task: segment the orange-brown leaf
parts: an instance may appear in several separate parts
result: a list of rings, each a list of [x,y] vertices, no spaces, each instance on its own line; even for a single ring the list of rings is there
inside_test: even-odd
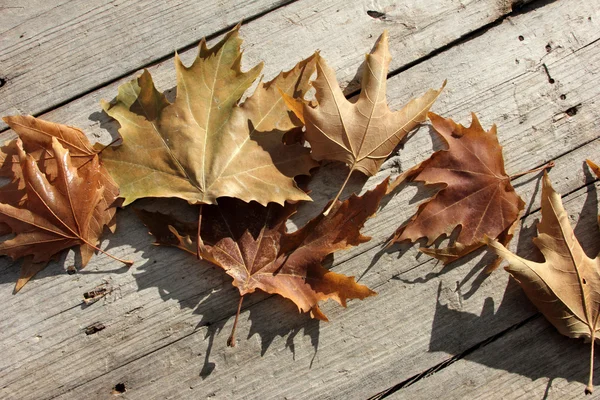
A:
[[[366,220],[374,214],[387,188],[387,180],[375,189],[360,197],[354,196],[343,202],[337,202],[328,216],[319,215],[296,232],[286,233],[285,223],[289,216],[295,212],[296,205],[288,204],[284,207],[271,203],[266,208],[254,202],[246,203],[230,198],[220,198],[217,205],[203,206],[201,236],[204,245],[200,254],[205,259],[223,268],[233,279],[233,283],[239,290],[241,297],[258,289],[273,294],[278,294],[293,301],[301,312],[309,312],[313,318],[327,320],[317,304],[323,300],[332,299],[345,306],[348,299],[367,297],[376,294],[364,285],[357,284],[354,279],[325,269],[322,265],[323,258],[334,252],[365,242],[371,239],[360,234],[360,230]],[[175,246],[193,253],[190,236],[195,237],[194,227],[179,224],[180,233],[175,229],[176,223],[169,222],[169,217],[163,215],[143,212],[141,216],[144,222],[156,237],[158,243]]]
[[[444,185],[442,189],[428,201],[420,205],[416,214],[403,226],[398,229],[392,239],[395,243],[407,240],[414,242],[421,238],[427,238],[427,246],[443,235],[449,235],[459,226],[460,230],[455,243],[443,249],[420,249],[424,252],[449,263],[482,246],[484,237],[499,238],[505,245],[512,237],[512,232],[524,207],[524,203],[514,190],[505,171],[501,147],[497,139],[495,125],[487,133],[483,129],[474,113],[471,127],[465,127],[435,114],[428,113],[434,128],[448,146],[447,150],[438,151],[403,177],[422,182],[428,185]]]
[[[35,159],[41,171],[48,176],[51,181],[55,179],[57,172],[57,165],[52,152],[52,138],[56,138],[63,147],[68,150],[71,164],[79,170],[92,168],[92,160],[96,157],[98,152],[93,147],[83,132],[77,128],[42,120],[31,116],[17,115],[2,118],[6,123],[18,135],[22,142],[23,150]],[[25,198],[24,184],[21,179],[22,175],[16,142],[12,140],[0,149],[0,176],[10,177],[12,181],[21,183],[0,189],[0,196],[7,196],[11,189],[13,193],[10,199],[0,198],[0,202],[9,203],[14,205]],[[119,189],[105,168],[101,164],[98,170],[99,176],[99,185],[104,187],[102,201],[106,212],[99,216],[103,219],[95,222],[99,236],[105,224],[112,232],[116,227],[115,217],[116,209],[113,205],[119,194]]]
[[[17,156],[25,192],[25,201],[21,204],[0,203],[0,223],[6,224],[16,236],[0,244],[0,254],[8,255],[15,259],[25,257],[21,275],[16,287],[17,291],[51,259],[61,251],[74,246],[79,246],[82,258],[82,266],[86,265],[93,254],[103,227],[102,221],[108,221],[106,214],[115,212],[105,206],[104,187],[101,183],[102,179],[98,157],[95,154],[86,167],[78,169],[73,166],[69,152],[53,137],[50,142],[50,148],[46,150],[55,168],[55,180],[49,180],[49,174],[42,172],[35,157],[25,152],[19,138],[16,143]]]

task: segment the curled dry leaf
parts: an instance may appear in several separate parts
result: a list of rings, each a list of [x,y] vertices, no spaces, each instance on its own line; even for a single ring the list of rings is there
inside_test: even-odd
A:
[[[404,179],[423,182],[427,185],[445,185],[433,198],[419,206],[417,213],[404,225],[397,230],[390,242],[414,241],[426,237],[428,247],[440,236],[449,235],[459,226],[460,231],[454,244],[442,249],[419,249],[447,264],[484,245],[484,236],[497,238],[506,245],[512,238],[514,230],[524,207],[524,202],[516,193],[505,170],[501,147],[497,139],[495,125],[486,133],[473,113],[471,127],[465,127],[435,114],[429,113],[434,129],[448,146],[447,150],[438,151],[425,161],[398,178],[391,186],[396,186]],[[499,262],[495,262],[489,269],[495,268]]]
[[[489,246],[500,256],[507,260],[510,264],[505,268],[520,284],[528,297],[544,315],[558,330],[562,334],[572,338],[584,338],[591,341],[591,352],[589,382],[586,388],[587,394],[593,391],[593,375],[594,343],[599,329],[600,305],[600,261],[598,257],[591,259],[587,256],[575,236],[559,194],[555,192],[546,173],[544,173],[541,206],[542,220],[537,224],[538,236],[532,240],[544,255],[545,262],[541,263],[530,261],[517,256],[496,240],[489,240]]]
[[[286,233],[285,221],[295,212],[296,205],[287,203],[284,207],[271,203],[266,208],[256,203],[246,203],[230,198],[220,198],[217,205],[203,206],[200,236],[203,242],[200,255],[205,259],[224,269],[233,279],[233,285],[237,287],[242,297],[259,289],[268,293],[280,295],[293,301],[301,312],[309,312],[311,317],[327,321],[318,304],[321,300],[333,299],[344,307],[348,299],[361,299],[376,294],[365,286],[355,282],[354,278],[327,270],[322,265],[323,259],[333,252],[358,245],[371,239],[360,234],[360,230],[367,219],[374,214],[387,188],[387,180],[374,189],[360,197],[354,195],[344,202],[337,202],[328,216],[321,214],[293,233]],[[175,222],[168,216],[156,213],[138,212],[141,218],[155,236],[158,244],[172,245],[195,255],[197,247],[191,238],[195,237],[197,226]]]
[[[302,145],[284,145],[282,139],[285,133],[300,124],[283,102],[279,90],[293,97],[303,96],[309,88],[309,79],[314,70],[314,56],[299,63],[291,70],[281,74],[268,83],[260,83],[252,96],[238,107],[238,102],[260,73],[262,64],[256,66],[247,72],[241,72],[241,40],[238,34],[239,25],[213,47],[207,48],[205,40],[201,42],[198,56],[190,67],[185,67],[176,54],[177,90],[175,101],[171,104],[163,93],[156,90],[149,72],[145,71],[139,78],[120,86],[117,98],[113,103],[103,103],[104,110],[119,122],[123,145],[107,148],[102,155],[103,161],[118,184],[126,204],[143,197],[177,197],[192,203],[214,204],[217,197],[226,196],[242,199],[247,202],[254,200],[264,205],[271,201],[281,204],[286,200],[311,200],[308,196],[295,185],[294,176],[307,174],[316,164]]]
[[[106,207],[104,194],[105,188],[101,183],[104,178],[100,171],[99,159],[95,154],[86,166],[78,170],[73,164],[68,151],[61,145],[56,137],[52,137],[47,151],[56,175],[54,180],[49,180],[49,174],[42,172],[35,157],[25,153],[20,138],[16,143],[17,156],[19,161],[21,178],[24,184],[25,199],[22,205],[0,203],[0,222],[7,225],[16,236],[0,244],[0,254],[9,255],[14,259],[25,258],[20,277],[15,288],[16,292],[36,273],[61,251],[74,246],[79,246],[83,267],[88,263],[95,250],[99,250],[96,246],[108,213],[114,212]],[[132,262],[122,261],[128,265]]]
[[[335,199],[339,197],[352,173],[357,170],[369,176],[374,175],[386,159],[405,136],[420,123],[425,121],[427,113],[441,92],[445,84],[438,90],[429,89],[423,96],[412,100],[400,110],[392,112],[387,105],[386,92],[386,79],[391,58],[388,48],[388,35],[386,30],[379,39],[372,53],[367,55],[361,85],[361,92],[356,102],[348,101],[337,83],[335,73],[320,55],[316,56],[317,79],[312,83],[316,90],[316,99],[318,104],[314,107],[307,103],[300,106],[299,101],[284,96],[288,105],[306,125],[306,138],[311,146],[313,159],[319,160],[335,160],[345,162],[350,168],[348,176],[339,191]]]
[[[47,175],[50,181],[54,180],[57,174],[57,163],[51,150],[52,138],[56,138],[61,145],[69,151],[69,157],[72,165],[80,171],[92,168],[92,160],[97,157],[98,151],[94,149],[85,135],[80,129],[65,125],[42,120],[31,116],[19,115],[2,118],[9,127],[18,135],[22,142],[23,150],[35,159],[41,171]],[[0,150],[0,176],[11,178],[11,184],[3,187],[0,191],[0,202],[16,205],[24,200],[26,195],[22,178],[21,168],[16,141],[14,140],[4,145]],[[119,190],[117,186],[106,169],[100,164],[97,173],[99,173],[99,185],[103,187],[103,193],[101,201],[106,210],[103,214],[99,216],[101,220],[96,221],[96,227],[99,231],[99,236],[104,225],[114,232],[116,225],[114,201],[118,198]],[[10,200],[3,198],[12,192]]]

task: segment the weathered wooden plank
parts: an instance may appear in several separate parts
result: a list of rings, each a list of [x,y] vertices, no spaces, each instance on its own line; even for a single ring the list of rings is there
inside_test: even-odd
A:
[[[314,354],[310,343],[319,327],[314,324],[306,324],[306,320],[285,313],[291,308],[277,300],[269,300],[254,307],[250,307],[250,319],[259,326],[256,329],[266,342],[272,335],[274,343],[263,359],[257,358],[262,344],[251,341],[243,341],[239,349],[224,349],[224,334],[218,337],[210,359],[217,364],[215,372],[204,380],[199,388],[185,393],[167,391],[182,389],[164,381],[151,383],[160,369],[167,379],[173,379],[177,383],[190,381],[194,385],[200,383],[200,364],[206,353],[207,344],[204,338],[205,329],[190,335],[199,319],[185,303],[193,303],[197,294],[192,283],[199,284],[207,294],[218,285],[201,286],[204,278],[217,280],[219,275],[215,273],[194,273],[192,268],[183,272],[177,271],[177,278],[188,277],[184,285],[178,284],[172,279],[167,279],[169,273],[173,273],[174,269],[157,272],[158,268],[146,265],[136,278],[138,282],[134,281],[128,274],[116,275],[122,299],[115,295],[115,300],[107,304],[101,309],[98,304],[83,311],[76,308],[70,310],[63,308],[63,313],[48,320],[33,324],[21,335],[25,339],[18,349],[7,348],[12,360],[24,360],[31,369],[31,374],[22,371],[18,374],[6,368],[7,375],[2,375],[2,383],[6,378],[11,380],[10,388],[4,392],[9,395],[21,385],[22,390],[18,392],[22,397],[43,395],[35,385],[44,376],[52,376],[56,386],[76,380],[81,377],[82,370],[87,368],[87,373],[96,376],[132,360],[132,347],[136,347],[137,357],[142,354],[151,353],[148,357],[140,359],[92,382],[69,395],[76,399],[78,393],[88,393],[96,390],[99,397],[107,394],[117,378],[127,378],[134,390],[145,386],[156,395],[170,393],[173,397],[182,396],[195,396],[207,392],[212,387],[222,387],[241,395],[244,388],[259,387],[262,383],[252,379],[241,383],[239,388],[226,388],[236,374],[241,377],[240,367],[246,370],[251,369],[248,365],[256,365],[256,371],[265,371],[265,376],[274,377],[272,382],[281,383],[293,375],[296,387],[303,386],[307,397],[311,390],[317,390],[306,383],[309,379],[319,385],[319,379],[325,380],[330,390],[340,393],[340,381],[346,383],[349,390],[354,389],[358,383],[365,394],[372,394],[374,389],[389,381],[392,372],[394,376],[419,372],[423,366],[438,362],[439,355],[430,358],[422,357],[427,348],[427,334],[424,339],[415,338],[416,323],[413,319],[402,316],[408,304],[414,304],[415,298],[433,299],[437,291],[437,285],[427,286],[428,290],[408,290],[412,286],[396,281],[389,281],[390,277],[402,272],[401,267],[412,268],[419,264],[407,259],[415,252],[402,256],[402,266],[395,258],[395,254],[383,257],[371,272],[365,276],[364,281],[380,288],[380,298],[367,302],[353,304],[351,308],[343,312],[335,308],[327,311],[337,323],[320,327],[320,347],[313,363],[322,363],[306,373],[307,380],[297,378],[299,371],[305,371]],[[516,70],[514,76],[504,76],[504,79],[511,79],[521,83],[518,89],[532,87],[530,91],[519,92],[524,100],[517,105],[511,102],[506,87],[495,88],[502,79],[496,76],[494,68],[504,64],[497,59],[482,64],[486,72],[474,71],[442,102],[442,106],[460,104],[459,108],[451,109],[452,114],[472,109],[478,111],[485,110],[498,100],[496,111],[509,112],[509,118],[500,125],[501,136],[511,124],[515,124],[515,131],[500,138],[502,142],[513,136],[524,135],[533,130],[525,124],[518,124],[510,115],[517,115],[538,120],[543,124],[552,119],[558,110],[562,109],[560,103],[547,107],[541,113],[537,102],[545,77],[536,69],[525,73],[529,79],[523,77],[523,71]],[[596,101],[597,94],[583,87],[574,87],[568,96],[581,97],[584,101],[578,114],[546,129],[546,137],[541,137],[540,153],[532,153],[538,144],[532,142],[514,146],[511,151],[507,148],[507,159],[512,160],[511,154],[528,168],[530,162],[539,163],[585,143],[595,137],[588,129],[595,127],[594,119],[598,119],[593,108],[586,106]],[[531,20],[522,20],[525,16],[521,16],[514,20],[515,26],[502,25],[496,29],[504,28],[509,31],[496,32],[493,37],[499,38],[492,43],[484,36],[458,47],[456,52],[449,51],[438,56],[423,65],[408,71],[391,80],[389,84],[406,80],[414,82],[409,87],[406,95],[420,91],[420,82],[427,81],[427,75],[435,75],[430,71],[441,71],[440,65],[447,65],[459,55],[470,54],[484,48],[499,48],[508,47],[507,51],[497,56],[507,64],[515,49],[510,42],[499,37],[512,36],[519,28],[535,26]],[[412,210],[408,209],[398,212],[398,206],[411,197],[408,193],[403,192],[391,201],[381,214],[379,220],[373,220],[366,233],[375,234],[378,241],[383,240],[396,225],[409,216]],[[212,330],[222,326],[222,316],[231,315],[236,303],[235,297],[222,292],[208,298],[198,311],[204,315],[209,314],[207,321],[213,322]],[[575,53],[577,57],[586,61],[577,63],[571,60],[559,70],[565,74],[559,76],[566,81],[568,76],[579,73],[585,77],[589,86],[596,86],[593,74],[585,75],[587,70],[595,65],[594,58],[594,46],[588,46],[589,54]],[[15,309],[27,314],[27,306],[46,307],[45,300],[52,302],[53,291],[58,288],[40,284],[32,286],[30,303],[20,300],[21,304],[13,303]],[[284,349],[284,339],[279,339],[278,335],[288,335],[291,328],[292,336],[298,333],[304,324],[312,337],[307,339],[296,337],[294,343],[296,350],[296,362],[272,349]],[[362,256],[353,258],[351,262],[336,265],[336,270],[357,274],[361,272],[377,252],[375,248],[370,253],[366,253]],[[503,288],[502,284],[491,284],[486,281],[483,286],[491,292],[478,292],[477,297],[472,296],[468,301],[472,302],[470,311],[477,312],[487,294],[494,294],[498,298],[498,287]],[[385,346],[400,347],[394,341],[406,347],[406,343],[414,346],[415,352],[408,360],[408,366],[399,363],[405,358],[403,351],[387,358],[379,353],[390,349]],[[88,322],[92,324],[99,316],[104,320],[115,317],[105,330],[89,337],[80,331]],[[551,37],[559,43],[572,43],[565,39],[562,31],[557,27],[554,31],[550,28],[534,43],[528,43],[533,49],[539,47],[543,49],[543,41]],[[68,289],[67,281],[57,285],[65,292],[58,298],[75,302],[81,297],[81,288]],[[453,285],[447,285],[446,289],[453,288],[454,282],[461,279],[473,266],[473,264],[456,269],[454,274],[445,274],[443,278]],[[580,182],[573,182],[572,167],[562,175],[560,188],[567,191],[574,190]],[[590,32],[585,32],[585,27],[569,26],[583,43],[590,42]],[[169,286],[157,286],[163,289],[164,304],[150,289],[135,293],[137,286],[144,288],[165,284]],[[123,234],[114,241],[122,243],[142,235],[135,229]],[[481,104],[479,100],[488,87],[494,88],[496,96]],[[43,333],[45,327],[50,328],[47,337],[38,338],[37,347],[23,348],[36,340],[34,332]],[[433,265],[431,263],[413,270],[414,278],[423,276],[425,271]],[[77,276],[81,283],[91,285],[99,278],[92,276]],[[423,305],[415,310],[414,315],[432,313],[423,299]],[[374,318],[369,314],[389,313],[390,320],[381,325],[381,318]],[[563,140],[566,144],[561,148],[552,148],[550,139]],[[540,13],[551,9],[560,16],[561,10],[556,4],[539,10]],[[131,323],[124,316],[130,310],[135,319],[144,319],[139,323]],[[364,251],[362,248],[337,259],[335,263]],[[470,88],[478,83],[478,79],[491,82],[487,86],[482,84],[471,92]],[[394,94],[392,104],[400,104],[403,95]],[[399,285],[406,286],[407,291],[406,295],[398,296]],[[488,119],[501,118],[500,112],[493,116],[493,111],[488,111]],[[328,370],[328,366],[341,366],[340,373]],[[397,327],[397,320],[408,320],[406,326]],[[178,339],[182,339],[162,350],[155,350]],[[563,52],[557,55],[557,62],[567,58]],[[150,364],[157,367],[151,371],[141,371]],[[47,290],[45,298],[36,296],[37,289],[42,293]],[[263,318],[257,317],[261,311],[272,318]],[[441,79],[439,74],[430,77],[432,82]],[[149,307],[134,312],[135,307],[147,305]],[[550,20],[557,17],[553,14],[543,14]],[[391,289],[385,289],[393,286],[383,286],[388,282],[397,285]],[[401,365],[403,370],[393,369],[392,365]],[[178,313],[179,301],[185,309]],[[42,305],[32,304],[34,300],[40,301],[42,298]],[[521,115],[517,106],[526,107]],[[365,361],[361,353],[373,359]],[[185,367],[181,362],[189,362],[192,366]],[[56,361],[56,366],[42,367]],[[535,191],[532,184],[527,195]],[[382,369],[389,369],[391,373],[386,375]],[[462,66],[456,66],[454,71],[461,71]],[[65,389],[54,388],[56,394]],[[425,135],[421,135],[412,138],[416,141]],[[39,321],[34,313],[30,313],[34,320]],[[466,339],[476,341],[477,335]],[[345,353],[352,361],[343,359]],[[240,334],[240,338],[244,337],[247,329]],[[499,326],[490,324],[490,330]],[[415,152],[407,149],[403,154]],[[104,266],[97,265],[101,273]],[[452,290],[446,290],[449,298]],[[71,374],[60,375],[68,370]],[[516,172],[524,168],[515,169],[511,172]],[[57,280],[47,279],[49,283]],[[567,181],[565,177],[569,177],[572,181]],[[204,297],[202,293],[196,299]],[[511,323],[509,319],[502,323]],[[224,371],[227,365],[230,371]],[[218,304],[223,299],[225,304]],[[221,393],[225,398],[228,393]],[[34,387],[23,387],[29,384]],[[138,249],[146,249],[142,245]],[[526,51],[535,56],[534,52]],[[106,265],[115,268],[113,264]],[[518,313],[512,317],[518,318]],[[394,336],[390,338],[390,331]],[[368,342],[363,339],[369,337]],[[33,350],[40,350],[37,354]],[[589,11],[584,8],[582,12]],[[85,341],[80,339],[85,336]]]
[[[2,8],[2,30],[0,34],[0,77],[5,82],[0,87],[0,115],[19,114],[38,114],[128,73],[170,55],[176,50],[192,45],[203,37],[231,27],[243,19],[247,20],[288,3],[294,0],[210,1],[180,1],[159,2],[146,0],[133,2],[120,0],[106,1],[54,1],[15,1]],[[0,130],[7,126],[2,121]]]
[[[365,276],[364,281],[380,293],[369,302],[352,304],[347,310],[326,306],[325,310],[333,321],[325,325],[294,315],[294,306],[273,298],[249,307],[249,311],[242,314],[239,327],[240,347],[233,349],[225,347],[225,336],[233,321],[228,321],[223,328],[226,333],[216,338],[208,361],[215,364],[213,372],[207,378],[205,360],[207,348],[205,336],[209,334],[205,328],[149,355],[112,371],[61,397],[76,399],[87,393],[104,399],[113,385],[124,381],[133,396],[144,396],[150,393],[165,397],[206,396],[225,398],[263,397],[268,398],[365,398],[380,390],[404,380],[473,346],[490,336],[536,313],[514,282],[508,283],[508,274],[498,271],[482,281],[478,275],[485,264],[479,258],[437,274],[440,268],[432,260],[408,269],[404,263],[415,254],[411,251],[398,260],[395,253],[378,261],[376,274]],[[577,234],[582,237],[587,248],[599,248],[593,242],[597,233],[596,217],[597,185],[582,189],[567,198],[566,206],[575,222],[582,208],[585,219],[578,225]],[[558,188],[573,171],[573,159],[564,159],[551,174]],[[532,229],[524,229],[515,243],[524,257],[532,257],[531,239],[534,233]],[[364,266],[377,256],[378,249],[373,249],[353,259],[351,263]],[[381,274],[394,274],[383,283],[376,283]],[[383,217],[390,217],[389,205],[381,213]],[[540,213],[536,213],[529,218],[528,228]],[[343,263],[338,270],[348,269],[348,263]],[[594,141],[596,150],[600,149],[600,141]],[[291,353],[284,350],[293,343]],[[261,358],[260,353],[272,345]],[[585,380],[585,373],[577,378]],[[532,181],[530,189],[536,190]]]
[[[196,375],[202,371],[198,359],[204,357],[205,345],[202,334],[193,335],[144,358],[116,370],[65,396],[76,399],[85,393],[104,398],[111,383],[126,382],[133,396],[151,393],[161,396],[184,397],[191,386],[195,396],[214,395],[218,398],[263,396],[267,398],[293,397],[366,398],[365,393],[357,384],[369,386],[389,382],[391,377],[401,378],[407,372],[420,372],[420,364],[433,361],[439,362],[476,344],[477,337],[490,335],[501,322],[510,325],[535,312],[514,285],[507,286],[508,274],[498,272],[489,277],[470,298],[462,298],[455,286],[469,268],[458,267],[424,284],[411,285],[393,279],[378,287],[381,295],[373,300],[344,311],[328,310],[335,318],[332,323],[321,327],[316,354],[311,342],[319,328],[317,324],[304,326],[304,334],[312,337],[301,340],[296,336],[295,355],[270,350],[262,357],[257,356],[262,346],[257,340],[242,341],[237,349],[225,349],[222,355],[213,349],[212,361],[216,363],[216,370],[205,380]],[[295,321],[289,309],[280,302],[266,300],[242,315],[240,337],[252,334],[249,324],[256,324],[263,339],[286,332],[290,323],[294,326],[292,334],[300,331],[304,321]],[[567,206],[570,211],[578,211],[587,199],[584,189],[574,195]],[[435,266],[429,263],[421,268],[404,275],[407,279],[421,277],[424,271]],[[584,236],[596,229],[593,213],[585,225]],[[273,346],[283,347],[285,339],[277,338]],[[170,366],[192,365],[184,370]],[[148,364],[156,367],[148,370]]]
[[[454,399],[521,399],[526,398],[549,399],[582,399],[589,369],[589,344],[574,340],[569,340],[562,336],[541,316],[516,330],[508,333],[498,340],[475,351],[459,361],[427,378],[396,392],[388,398],[393,399],[429,399],[433,398]],[[600,394],[596,390],[593,395],[584,398],[600,398]],[[600,367],[596,364],[594,371],[596,376],[600,371]],[[597,385],[600,379],[594,379]]]
[[[289,0],[271,2],[257,0],[250,2],[208,2],[199,6],[196,2],[182,2],[177,5],[152,2],[81,2],[81,15],[75,24],[73,12],[59,8],[30,22],[35,26],[40,25],[45,36],[18,38],[22,33],[16,28],[10,31],[12,41],[3,46],[6,50],[0,54],[0,73],[7,75],[7,84],[0,88],[0,115],[20,113],[38,113],[79,95],[172,53],[176,50],[252,14],[267,9],[267,5],[283,4]],[[365,0],[351,2],[303,0],[277,10],[244,27],[243,34],[247,44],[244,65],[249,66],[265,60],[265,76],[270,77],[319,49],[340,71],[343,87],[352,82],[356,88],[356,69],[383,29],[389,29],[393,57],[392,70],[406,65],[467,34],[508,14],[516,0],[498,1],[494,0],[458,2],[450,0],[437,1],[427,5],[415,0],[399,4],[391,0],[380,1],[375,4]],[[110,99],[115,96],[117,82],[102,90],[96,91],[48,116],[57,121],[78,126],[92,134],[103,130],[97,124],[107,121],[98,104],[100,98]],[[159,88],[171,88],[175,82],[172,57],[151,70]],[[196,53],[196,48],[182,52],[182,58],[189,62]],[[17,52],[24,40],[34,49],[27,52]],[[385,17],[373,18],[366,11],[385,12]],[[69,10],[79,9],[69,2]],[[0,120],[0,130],[7,126]],[[15,48],[16,55],[7,52]]]

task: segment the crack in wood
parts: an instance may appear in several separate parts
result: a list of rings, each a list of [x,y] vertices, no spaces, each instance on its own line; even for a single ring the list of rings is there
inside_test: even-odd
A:
[[[522,321],[511,326],[498,333],[493,335],[486,339],[476,344],[462,352],[443,361],[422,372],[415,375],[393,386],[370,397],[368,400],[378,400],[383,399],[400,390],[415,384],[416,383],[431,376],[482,348],[498,340],[508,334],[541,317],[541,313],[537,313]]]

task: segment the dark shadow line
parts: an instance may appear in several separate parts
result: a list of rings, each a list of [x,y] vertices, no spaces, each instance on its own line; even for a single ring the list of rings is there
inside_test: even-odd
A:
[[[541,313],[537,313],[506,329],[471,347],[459,354],[451,357],[422,372],[411,377],[391,387],[368,398],[368,400],[376,400],[383,399],[396,392],[397,391],[414,384],[421,380],[429,377],[458,361],[466,357],[472,353],[496,341],[507,334],[518,329],[541,316]]]

